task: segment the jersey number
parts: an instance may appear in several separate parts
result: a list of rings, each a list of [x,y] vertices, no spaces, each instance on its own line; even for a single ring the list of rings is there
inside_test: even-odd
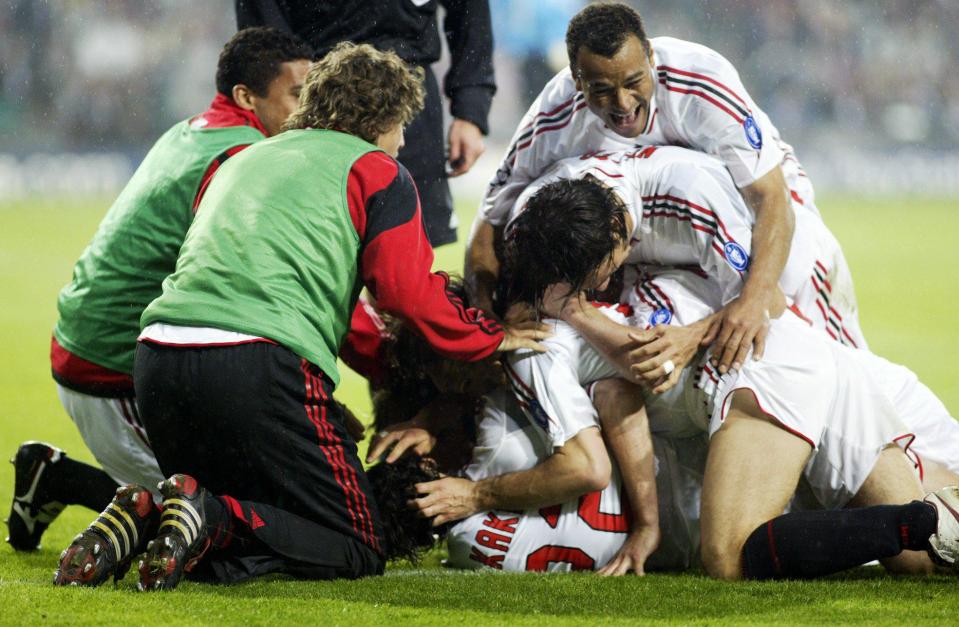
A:
[[[526,571],[545,572],[550,563],[569,563],[573,571],[582,570],[593,570],[596,561],[580,548],[555,545],[545,545],[529,554],[526,561]]]

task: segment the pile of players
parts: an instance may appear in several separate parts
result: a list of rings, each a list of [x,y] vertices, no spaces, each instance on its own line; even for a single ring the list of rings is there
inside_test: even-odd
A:
[[[229,584],[276,571],[307,579],[379,575],[389,559],[412,558],[445,534],[453,567],[516,570],[596,569],[605,574],[696,568],[723,579],[822,576],[878,559],[895,573],[929,573],[959,558],[959,467],[959,424],[914,374],[869,352],[858,324],[852,280],[840,248],[815,207],[812,187],[791,149],[745,90],[733,66],[711,49],[673,38],[647,38],[640,16],[624,4],[597,4],[575,15],[566,34],[570,66],[550,81],[524,118],[483,201],[468,247],[465,290],[434,273],[415,186],[394,156],[403,144],[403,127],[423,105],[421,77],[392,53],[344,43],[310,66],[310,53],[292,37],[269,29],[241,30],[220,55],[216,98],[208,111],[176,126],[159,140],[111,209],[61,294],[51,356],[60,398],[103,470],[75,461],[47,443],[26,443],[18,450],[9,542],[30,551],[65,505],[79,503],[102,513],[62,552],[55,584],[97,585],[137,564],[141,589],[173,588],[185,575]],[[364,430],[333,397],[339,355],[369,376],[374,387],[377,428],[366,473],[355,450]]]

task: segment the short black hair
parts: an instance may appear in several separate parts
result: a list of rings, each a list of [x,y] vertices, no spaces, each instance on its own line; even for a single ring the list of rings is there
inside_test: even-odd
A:
[[[640,14],[630,6],[620,3],[589,4],[573,17],[569,23],[566,35],[566,44],[570,65],[575,66],[580,48],[585,47],[592,52],[608,58],[613,57],[623,45],[629,35],[636,35],[648,56],[651,49]]]
[[[416,497],[415,488],[416,483],[432,481],[441,477],[432,461],[413,454],[408,454],[391,464],[381,462],[366,471],[379,512],[384,536],[384,556],[387,561],[405,559],[415,564],[423,554],[434,546],[437,536],[444,537],[449,528],[449,524],[436,527],[432,527],[432,519],[421,516],[408,502]]]
[[[231,97],[234,86],[240,84],[247,86],[252,92],[261,97],[266,95],[270,84],[280,73],[280,67],[282,63],[304,59],[309,61],[313,55],[310,48],[295,36],[270,27],[254,27],[244,29],[235,34],[225,45],[219,57],[216,75],[216,89],[221,94]]]
[[[524,302],[538,307],[546,288],[557,283],[569,283],[574,294],[580,292],[590,277],[619,245],[628,240],[625,216],[625,205],[612,189],[588,176],[582,179],[562,180],[547,184],[530,196],[524,211],[508,226],[504,249],[504,273],[509,303]]]

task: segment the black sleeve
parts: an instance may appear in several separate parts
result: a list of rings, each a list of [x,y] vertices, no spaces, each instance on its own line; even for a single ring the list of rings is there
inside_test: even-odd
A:
[[[242,30],[249,27],[264,26],[272,27],[287,33],[293,33],[282,10],[276,0],[235,0],[235,7],[237,22],[237,29]]]
[[[446,10],[443,26],[451,54],[451,66],[444,80],[444,93],[451,99],[451,113],[453,117],[469,121],[477,125],[484,134],[488,134],[488,115],[492,98],[496,90],[492,58],[493,48],[492,30],[488,0],[439,0]]]

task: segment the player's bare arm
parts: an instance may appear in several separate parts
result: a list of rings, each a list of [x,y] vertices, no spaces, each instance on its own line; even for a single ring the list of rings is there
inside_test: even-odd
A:
[[[730,368],[739,369],[752,347],[754,360],[762,357],[770,316],[770,305],[789,254],[795,220],[789,200],[789,193],[781,169],[777,166],[755,182],[741,189],[743,197],[756,214],[752,240],[752,265],[740,296],[728,304],[721,312],[720,328],[713,346],[713,354],[717,357],[720,372],[724,373]]]
[[[623,485],[633,513],[629,535],[625,543],[613,558],[598,572],[602,575],[617,576],[631,572],[643,576],[646,559],[658,547],[660,539],[659,512],[655,479],[656,475],[653,446],[641,391],[635,386],[621,379],[599,381],[594,388],[593,400],[599,415],[605,440],[619,466]]]
[[[588,428],[578,433],[547,459],[529,470],[506,474],[474,482],[467,479],[448,477],[416,485],[418,497],[410,503],[421,511],[422,516],[433,518],[434,526],[465,518],[477,512],[493,509],[533,509],[567,501],[588,493],[604,489],[609,484],[611,465],[602,436],[597,428]]]
[[[464,270],[467,292],[471,301],[476,306],[486,311],[493,311],[493,297],[500,271],[500,262],[496,253],[496,247],[502,240],[504,228],[495,226],[478,215],[474,222],[467,247]]]
[[[643,330],[620,324],[610,319],[586,301],[583,294],[563,298],[563,287],[555,286],[547,290],[544,302],[545,311],[570,324],[610,363],[614,365],[625,379],[644,386],[654,393],[661,393],[671,388],[678,380],[683,368],[690,362],[702,345],[707,344],[714,338],[718,316],[714,314],[696,323],[686,326],[661,325],[648,330]]]

